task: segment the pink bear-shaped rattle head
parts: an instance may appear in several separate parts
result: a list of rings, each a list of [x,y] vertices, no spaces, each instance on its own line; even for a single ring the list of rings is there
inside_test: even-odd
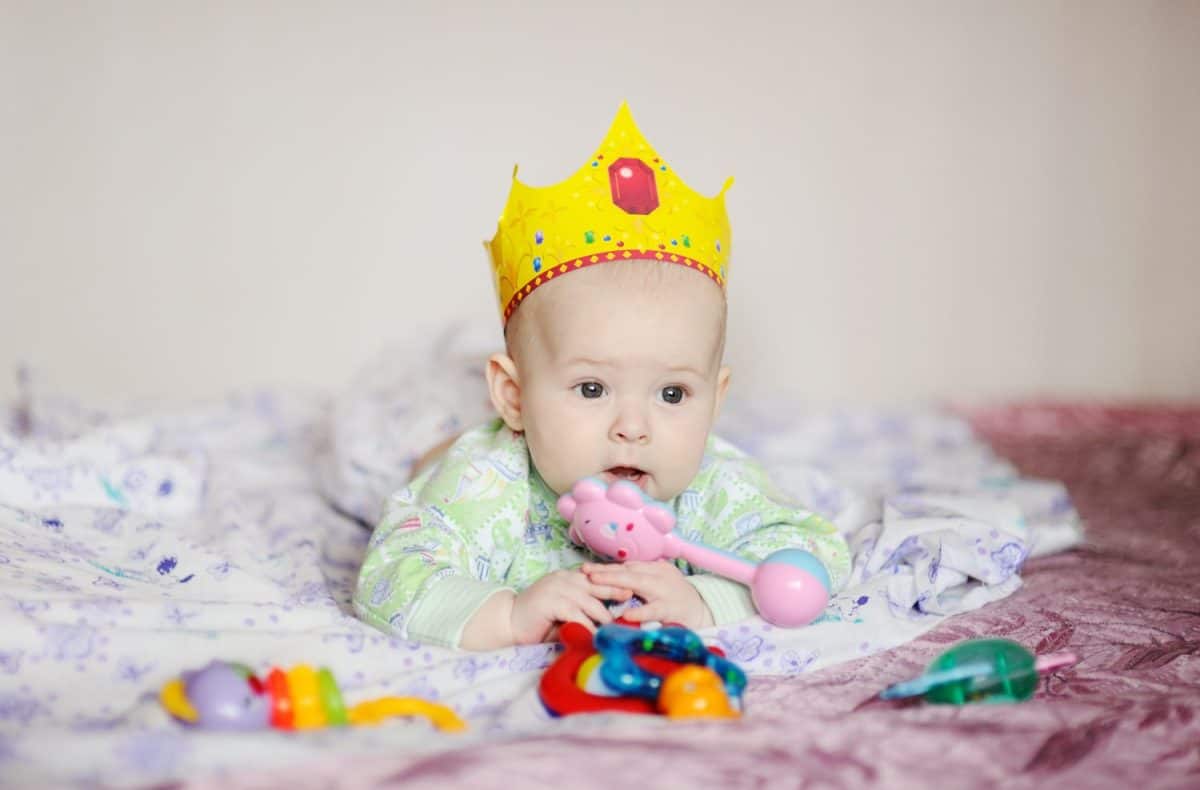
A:
[[[575,484],[571,492],[560,497],[557,503],[558,512],[571,523],[569,537],[579,545],[585,546],[598,555],[619,561],[654,561],[660,559],[671,559],[678,555],[672,533],[675,523],[674,514],[668,507],[648,497],[635,484],[621,479],[609,486],[597,478],[586,478]]]

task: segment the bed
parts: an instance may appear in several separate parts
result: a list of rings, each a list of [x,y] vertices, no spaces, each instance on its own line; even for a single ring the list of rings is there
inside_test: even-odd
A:
[[[353,618],[349,601],[374,496],[412,459],[409,451],[384,458],[348,448],[353,432],[380,439],[379,416],[403,420],[412,434],[453,432],[482,398],[452,414],[423,412],[430,393],[406,382],[407,357],[345,395],[258,390],[187,408],[95,411],[74,400],[31,390],[8,412],[0,446],[0,786],[342,787],[907,786],[1200,787],[1200,408],[1112,407],[1053,404],[818,409],[791,402],[730,403],[719,430],[766,462],[783,486],[835,520],[856,548],[855,579],[816,625],[788,634],[755,620],[706,634],[747,670],[746,716],[739,722],[669,722],[656,717],[608,715],[551,718],[537,699],[536,681],[556,653],[552,645],[470,655],[432,648],[374,631]],[[400,720],[375,728],[231,734],[190,731],[168,718],[155,698],[164,681],[215,658],[243,661],[257,669],[307,662],[331,667],[349,700],[412,694],[449,704],[470,723],[465,734],[438,733],[419,720]],[[1017,705],[932,706],[880,702],[875,695],[888,684],[912,676],[949,645],[978,636],[1007,636],[1040,653],[1074,650],[1080,661],[1043,679],[1033,700]]]

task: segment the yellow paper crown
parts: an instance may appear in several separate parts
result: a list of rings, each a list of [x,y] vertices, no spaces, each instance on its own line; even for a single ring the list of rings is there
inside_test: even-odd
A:
[[[659,156],[638,130],[627,104],[623,101],[609,130],[593,157],[569,178],[549,187],[535,188],[519,182],[515,167],[510,194],[493,240],[484,243],[489,251],[504,324],[523,300],[541,284],[585,266],[623,259],[649,259],[692,267],[724,288],[732,238],[723,197],[734,179],[728,179],[715,197],[704,197],[687,186]]]

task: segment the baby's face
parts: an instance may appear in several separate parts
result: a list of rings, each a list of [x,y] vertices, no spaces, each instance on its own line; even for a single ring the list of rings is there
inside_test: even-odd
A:
[[[728,381],[728,370],[720,367],[724,327],[723,296],[719,288],[698,273],[684,269],[658,273],[636,270],[636,266],[666,266],[648,262],[627,262],[623,274],[610,264],[577,271],[546,285],[514,352],[519,381],[521,411],[520,420],[536,469],[555,492],[563,493],[582,477],[599,476],[609,482],[624,477],[658,500],[670,500],[682,492],[698,471],[705,445]]]

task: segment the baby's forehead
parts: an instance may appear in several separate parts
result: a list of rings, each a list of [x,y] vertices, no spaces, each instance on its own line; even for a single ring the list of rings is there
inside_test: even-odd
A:
[[[532,328],[539,336],[538,341],[555,361],[562,362],[570,358],[625,360],[636,358],[644,361],[657,360],[665,364],[689,364],[706,366],[723,345],[725,324],[721,299],[691,299],[675,290],[665,289],[660,293],[641,292],[599,300],[591,293],[584,293],[576,300],[550,300],[538,306],[537,317]],[[568,291],[560,291],[558,295],[571,296]]]
[[[600,304],[615,313],[631,310],[644,309],[644,302],[650,300],[658,304],[678,308],[687,307],[698,313],[709,312],[719,316],[724,310],[724,294],[719,286],[697,271],[675,264],[643,260],[632,260],[596,266],[570,273],[544,285],[540,294],[547,305],[558,308],[594,304]],[[573,311],[558,309],[552,311],[557,317]]]
[[[626,282],[614,281],[601,288],[591,287],[581,279],[571,284],[568,277],[549,288],[540,312],[551,329],[561,329],[603,319],[607,322],[626,322],[650,319],[662,323],[685,323],[698,332],[705,324],[717,325],[723,320],[725,306],[720,290],[692,274],[693,281]]]

